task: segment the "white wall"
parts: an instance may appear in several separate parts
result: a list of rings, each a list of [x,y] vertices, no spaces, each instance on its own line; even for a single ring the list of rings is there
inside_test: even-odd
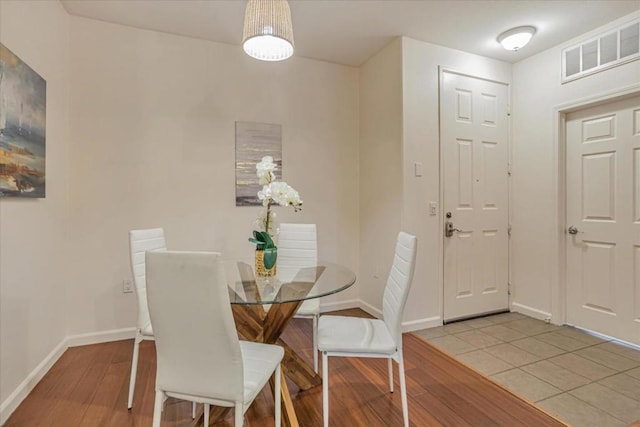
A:
[[[296,57],[281,63],[264,63],[248,57],[239,47],[187,38],[73,17],[71,21],[71,171],[70,202],[73,224],[74,267],[70,273],[66,320],[69,335],[131,327],[135,324],[135,295],[122,293],[122,278],[131,277],[128,250],[128,229],[164,226],[170,249],[221,250],[227,257],[252,257],[254,247],[247,241],[260,207],[235,207],[235,121],[256,121],[283,125],[283,179],[299,191],[304,202],[302,213],[279,207],[275,209],[281,221],[318,223],[320,258],[345,264],[358,271],[358,163],[358,69]],[[356,299],[357,286],[322,302]]]
[[[366,304],[363,308],[375,315],[381,315],[382,297],[393,256],[397,234],[401,228],[402,181],[402,43],[399,37],[367,61],[360,69],[360,259],[360,273],[358,280],[360,287],[360,299]]]
[[[412,291],[405,312],[405,327],[410,330],[442,323],[442,286],[441,249],[443,234],[440,208],[437,216],[429,216],[429,201],[436,201],[440,205],[439,110],[439,66],[475,76],[511,84],[511,64],[407,38],[403,38],[402,70],[403,74],[403,183],[402,228],[418,236],[418,257]],[[414,177],[414,162],[422,162],[423,177]]]
[[[10,395],[22,384],[34,383],[39,379],[30,376],[37,367],[59,345],[66,335],[65,296],[68,279],[66,273],[70,269],[68,239],[70,233],[67,204],[69,176],[67,153],[69,142],[67,105],[68,83],[68,16],[59,2],[0,2],[0,42],[8,48],[47,81],[46,178],[46,199],[28,199],[0,198],[0,425],[4,420],[5,413],[12,411]]]
[[[396,234],[400,229],[418,236],[418,251],[415,275],[403,322],[406,331],[439,325],[442,321],[440,247],[442,236],[439,216],[429,216],[429,201],[439,202],[440,181],[438,94],[439,80],[438,67],[442,66],[472,75],[511,83],[511,64],[403,37],[396,40],[361,66],[361,143],[360,274],[358,278],[365,309],[380,315],[382,296],[392,258]],[[421,162],[423,166],[423,177],[414,177],[414,162]]]
[[[636,61],[564,84],[560,84],[561,72],[561,51],[564,47],[613,27],[640,14],[628,16],[578,38],[519,62],[513,66],[513,168],[512,226],[513,224],[511,259],[514,309],[539,317],[550,317],[563,296],[557,293],[558,282],[554,277],[558,254],[553,248],[561,230],[556,227],[558,214],[556,206],[556,158],[558,151],[553,111],[555,107],[640,83],[640,61]],[[563,322],[555,311],[553,322]]]
[[[43,200],[0,199],[0,381],[1,423],[72,340],[83,334],[118,333],[136,325],[135,294],[122,294],[122,279],[131,277],[128,250],[128,229],[161,226],[166,230],[169,247],[179,249],[219,250],[229,257],[252,257],[254,247],[247,241],[260,208],[235,207],[235,121],[256,121],[282,124],[284,179],[299,191],[304,201],[304,211],[295,214],[292,209],[276,208],[280,221],[318,223],[320,258],[343,263],[358,271],[359,213],[359,82],[358,69],[301,58],[271,65],[248,58],[238,47],[140,30],[69,16],[58,2],[0,2],[0,40],[47,80],[47,198]],[[358,285],[322,302],[330,308],[358,298]]]

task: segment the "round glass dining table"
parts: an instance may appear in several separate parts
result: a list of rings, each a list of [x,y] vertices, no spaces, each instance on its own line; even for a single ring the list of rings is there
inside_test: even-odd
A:
[[[275,276],[258,277],[254,271],[254,263],[235,260],[225,260],[225,271],[231,305],[238,333],[246,340],[278,345],[284,348],[285,354],[282,363],[282,373],[294,382],[300,389],[305,390],[321,384],[322,379],[305,360],[300,357],[281,337],[285,328],[305,300],[322,297],[343,291],[355,283],[356,279],[355,273],[345,266],[334,263],[320,261],[315,266],[287,266],[277,265]],[[299,426],[293,406],[287,384],[283,376],[281,384],[283,426]],[[211,424],[224,415],[224,412],[216,412],[212,409]]]
[[[353,271],[341,265],[328,262],[318,262],[316,266],[306,267],[287,267],[277,266],[275,276],[255,276],[253,264],[241,261],[225,261],[225,270],[231,304],[252,305],[278,304],[296,302],[323,297],[343,291],[355,283],[356,277]]]

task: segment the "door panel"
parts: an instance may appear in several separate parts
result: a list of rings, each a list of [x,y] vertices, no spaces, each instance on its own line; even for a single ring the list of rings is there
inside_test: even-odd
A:
[[[615,307],[614,296],[605,286],[601,286],[602,283],[615,283],[616,279],[615,274],[615,268],[616,262],[615,258],[616,250],[616,245],[610,243],[583,241],[584,249],[582,253],[583,275],[582,304],[586,307],[604,312],[604,313],[615,314],[614,307]]]
[[[583,156],[583,164],[582,168],[583,172],[583,220],[590,220],[615,221],[615,200],[616,194],[614,186],[616,181],[615,177],[616,173],[616,152],[606,152],[586,155]]]
[[[638,250],[640,246],[639,198],[640,135],[637,131],[637,115],[640,110],[640,97],[635,97],[582,110],[567,115],[566,127],[567,155],[567,225],[577,228],[576,234],[567,234],[567,319],[569,323],[638,344],[640,344],[640,295],[639,278],[640,258]]]
[[[508,309],[508,158],[507,85],[450,72],[442,71],[441,104],[441,144],[443,175],[443,202],[444,212],[450,212],[453,225],[457,230],[444,240],[444,320],[450,320]]]
[[[640,220],[640,149],[636,148],[633,151],[634,155],[633,158],[634,160],[633,167],[634,179],[633,177],[634,193],[634,210],[633,221],[639,224]],[[640,117],[638,119],[640,122]]]

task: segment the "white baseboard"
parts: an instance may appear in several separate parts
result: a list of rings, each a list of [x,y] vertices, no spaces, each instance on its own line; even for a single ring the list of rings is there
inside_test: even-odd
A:
[[[547,321],[551,321],[551,313],[545,312],[541,310],[524,305],[516,302],[512,302],[511,306],[511,310],[540,320]]]
[[[27,396],[67,349],[66,339],[63,339],[61,343],[56,346],[44,359],[8,397],[0,406],[0,425],[4,424],[19,405]]]
[[[337,301],[339,302],[322,303],[320,307],[321,313],[340,310],[354,308],[360,308],[360,300],[352,299],[353,300]]]
[[[401,327],[403,332],[410,332],[414,331],[438,326],[442,326],[442,318],[437,316],[427,318],[414,320],[406,322],[403,322]],[[376,318],[382,318],[383,314],[381,310],[362,300],[357,300],[358,305],[356,306],[358,307]]]
[[[442,320],[440,316],[436,316],[427,318],[414,320],[406,322],[402,322],[401,328],[403,332],[410,332],[414,331],[438,326],[442,326]],[[381,310],[369,304],[364,301],[360,300],[360,308],[376,318],[382,318],[383,314]]]
[[[66,341],[67,347],[72,347],[95,344],[135,338],[136,332],[136,328],[127,328],[90,333],[67,336]]]
[[[443,322],[441,316],[428,317],[430,318],[420,319],[416,320],[402,323],[402,332],[411,332],[419,330],[424,329],[430,328],[438,326],[442,326]]]
[[[364,301],[360,300],[359,301],[359,308],[360,308],[369,314],[379,319],[383,317],[383,314],[381,310],[376,307],[373,306]]]

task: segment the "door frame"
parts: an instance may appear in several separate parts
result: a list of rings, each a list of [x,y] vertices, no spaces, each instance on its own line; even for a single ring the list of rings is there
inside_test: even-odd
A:
[[[566,244],[567,236],[565,231],[567,227],[566,218],[566,118],[567,114],[584,109],[624,99],[640,94],[640,84],[634,84],[595,95],[570,101],[553,107],[554,132],[553,139],[554,170],[553,174],[554,210],[557,214],[554,219],[553,227],[554,233],[551,240],[551,257],[557,261],[552,263],[551,274],[551,322],[560,325],[566,323],[567,307],[567,273]]]
[[[453,68],[438,65],[438,145],[439,167],[439,209],[438,214],[439,218],[438,259],[438,281],[440,285],[440,319],[442,324],[444,321],[444,307],[445,303],[444,298],[445,289],[444,274],[444,229],[445,225],[444,208],[444,166],[442,132],[442,113],[441,109],[442,101],[442,90],[444,86],[444,73],[450,73],[465,77],[473,78],[499,84],[505,85],[507,89],[507,109],[508,113],[507,122],[507,157],[509,174],[507,178],[507,204],[508,226],[511,227],[512,209],[512,182],[511,177],[512,155],[512,136],[511,105],[512,83],[459,71]],[[508,306],[510,310],[512,304],[511,267],[511,240],[509,235],[507,241],[507,276],[508,284],[507,288]]]

